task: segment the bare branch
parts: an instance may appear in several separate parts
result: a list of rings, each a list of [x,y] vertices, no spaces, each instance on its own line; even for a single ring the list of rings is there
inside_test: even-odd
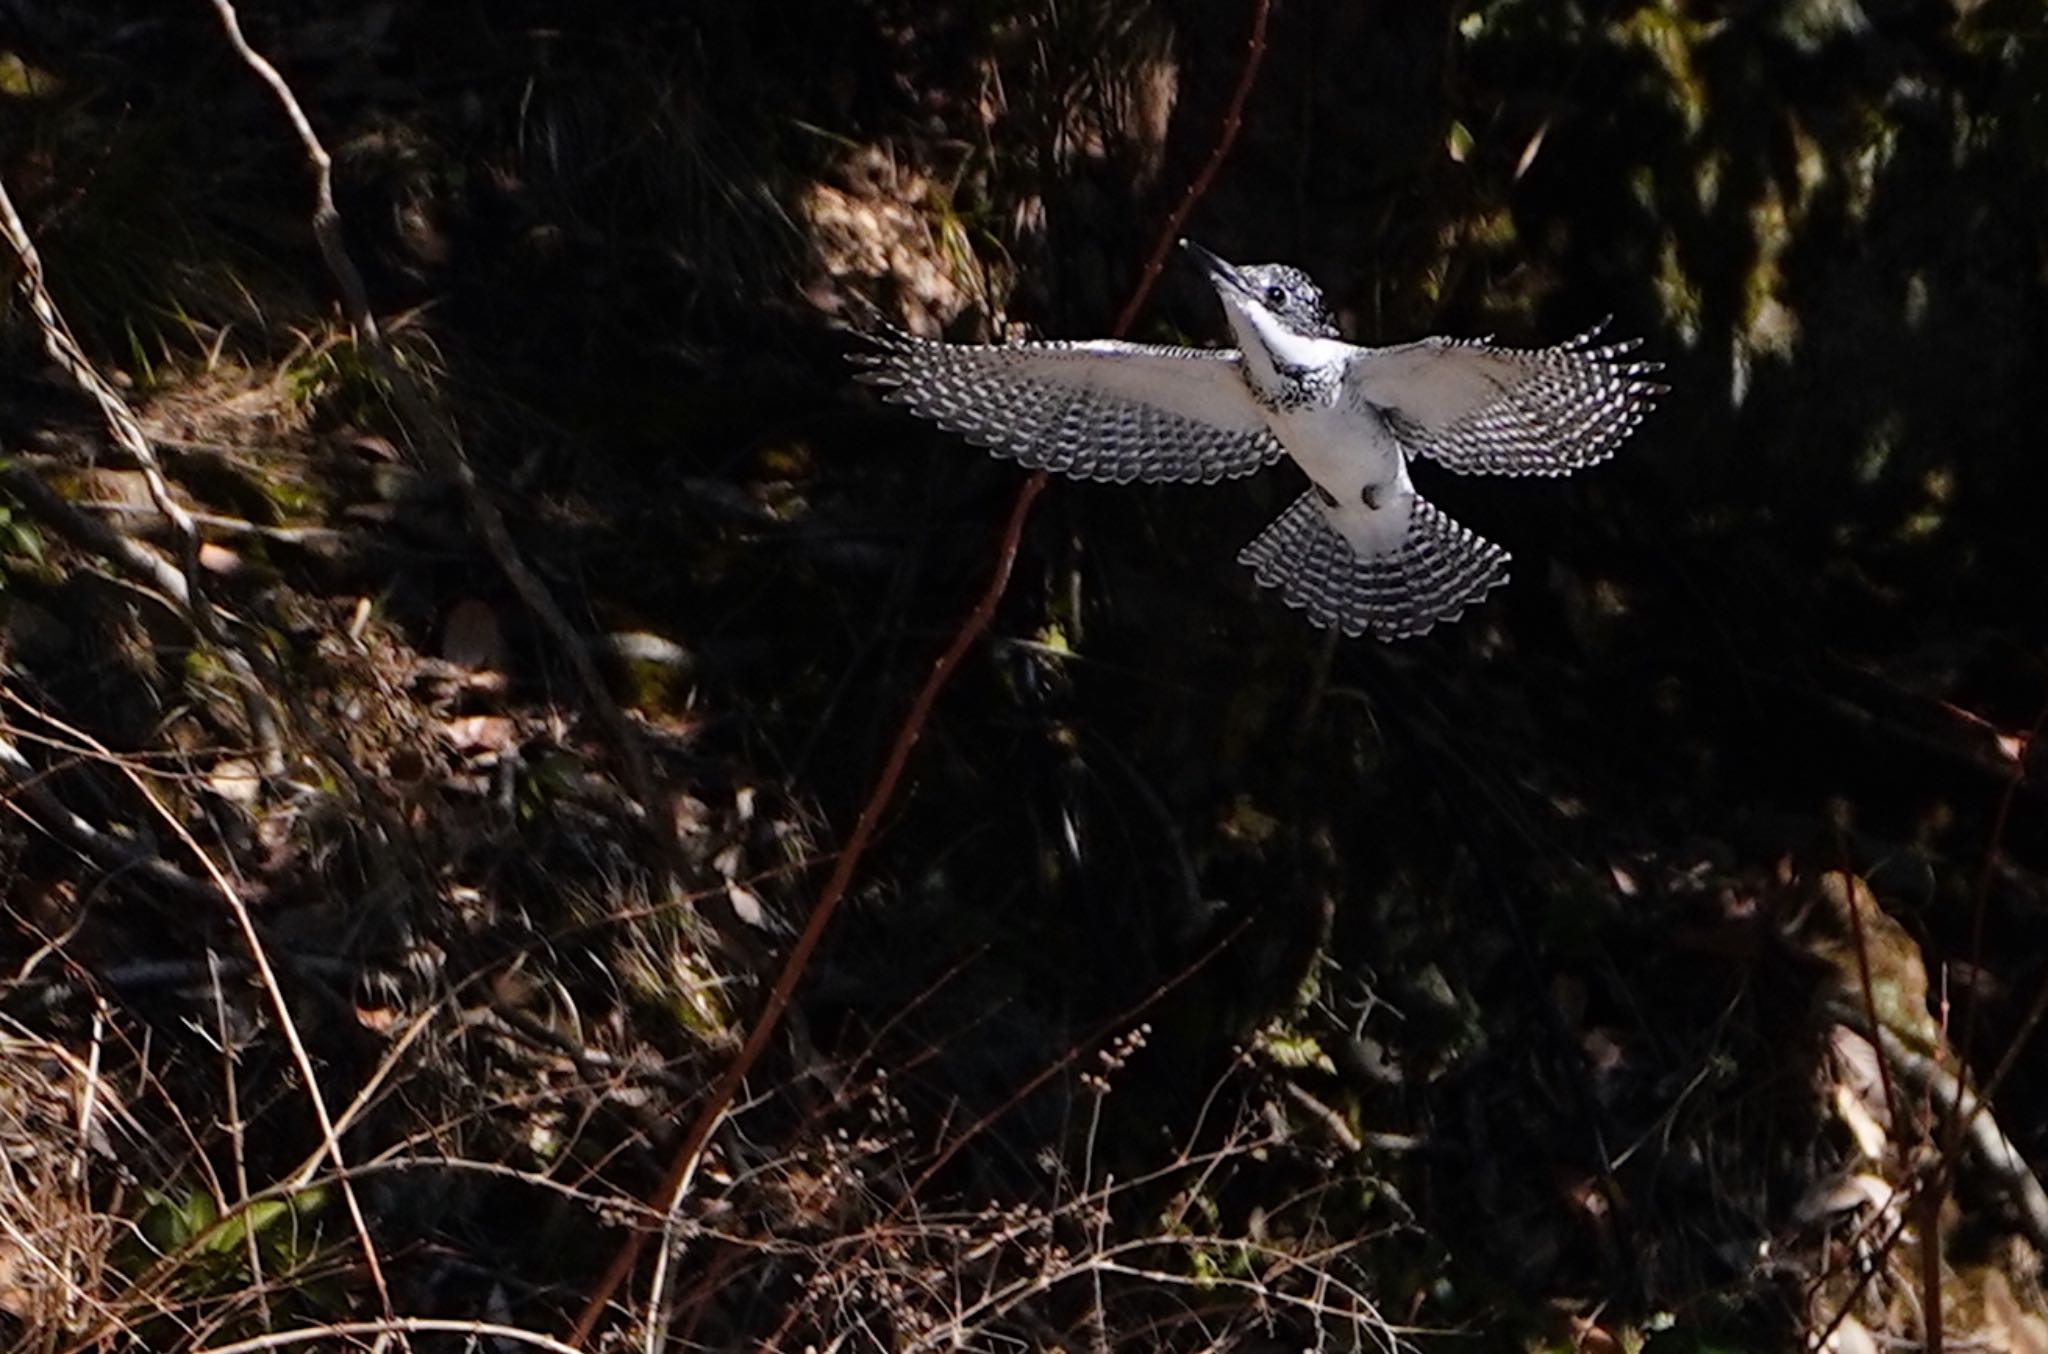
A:
[[[341,290],[345,314],[358,334],[373,344],[381,342],[381,334],[370,309],[365,284],[342,240],[340,217],[334,201],[332,186],[332,159],[287,83],[277,69],[246,41],[236,11],[229,0],[214,0],[214,7],[238,56],[275,92],[304,147],[314,170],[316,202],[311,224],[322,256]]]
[[[402,426],[433,469],[458,485],[478,535],[510,585],[569,661],[588,701],[623,759],[626,780],[648,824],[665,847],[671,845],[672,825],[661,809],[648,760],[637,730],[614,700],[584,641],[538,575],[526,564],[498,508],[468,462],[458,431],[432,409],[411,373],[393,355],[371,312],[362,278],[346,248],[332,192],[332,160],[293,91],[276,68],[247,42],[231,0],[212,0],[236,54],[273,90],[306,150],[315,178],[314,233],[323,257],[339,289],[345,313],[380,376],[385,380]]]
[[[237,684],[251,735],[261,753],[263,774],[277,778],[285,770],[277,719],[266,690],[249,659],[227,638],[222,620],[201,589],[198,561],[200,538],[191,514],[177,501],[153,447],[132,410],[85,356],[48,291],[40,256],[4,185],[0,180],[0,228],[23,268],[19,284],[41,331],[47,353],[96,401],[115,441],[140,468],[150,499],[175,530],[181,553],[183,586],[165,590],[177,600],[188,624],[217,651]],[[102,538],[125,566],[160,575],[165,571],[136,558],[115,533]]]

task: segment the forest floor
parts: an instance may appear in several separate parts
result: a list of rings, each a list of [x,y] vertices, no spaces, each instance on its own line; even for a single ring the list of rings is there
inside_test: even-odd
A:
[[[632,6],[631,28],[526,0],[480,12],[321,3],[261,16],[214,3],[17,16],[0,29],[9,308],[0,319],[0,1294],[0,1342],[21,1350],[490,1349],[2048,1349],[2048,1058],[2048,835],[2036,738],[2048,706],[2033,404],[2048,315],[2044,20],[2000,2],[1858,30],[1690,17],[1688,6],[1280,5],[1250,43],[1251,6],[834,3]],[[1317,263],[1361,342],[1449,330],[1553,342],[1609,310],[1665,364],[1672,399],[1618,462],[1569,485],[1442,486],[1460,518],[1517,549],[1515,584],[1486,610],[1413,645],[1328,640],[1239,576],[1229,558],[1296,490],[1277,474],[1241,493],[1059,486],[1020,499],[1025,476],[893,414],[850,379],[858,332],[1103,334],[1140,297],[1134,338],[1207,342],[1222,328],[1196,280],[1145,273],[1183,208],[1217,249]],[[917,697],[999,567],[1010,583],[914,730]]]

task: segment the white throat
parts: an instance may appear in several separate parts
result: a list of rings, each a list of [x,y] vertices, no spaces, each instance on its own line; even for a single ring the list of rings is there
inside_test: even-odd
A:
[[[1246,370],[1257,390],[1277,393],[1294,383],[1281,373],[1283,369],[1313,369],[1337,359],[1346,346],[1339,340],[1296,334],[1263,308],[1228,296],[1225,306],[1227,318],[1246,363]]]

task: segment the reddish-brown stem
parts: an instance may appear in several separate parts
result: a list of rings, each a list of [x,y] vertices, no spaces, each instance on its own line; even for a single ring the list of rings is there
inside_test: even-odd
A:
[[[986,587],[914,698],[866,802],[803,929],[787,957],[741,1049],[718,1080],[680,1144],[653,1206],[664,1217],[675,1209],[700,1156],[777,1027],[893,796],[936,700],[971,647],[986,630],[1007,587],[1030,510],[1046,484],[1046,474],[1038,470],[1022,483],[1014,500]],[[1246,102],[1263,58],[1270,0],[1255,0],[1246,58],[1211,153],[1161,230],[1131,298],[1114,326],[1113,336],[1122,337],[1149,296],[1192,207],[1207,190],[1236,139]],[[636,1230],[629,1236],[591,1291],[568,1340],[572,1345],[586,1344],[611,1300],[637,1262],[649,1234]]]
[[[2048,706],[2044,706],[2014,752],[2013,763],[1994,815],[1973,899],[1969,962],[1980,973],[1984,963],[1984,926],[1993,878],[2017,794],[2027,779],[2027,755],[2048,724]],[[1990,1078],[1984,1081],[1979,1092],[1979,1108],[1987,1106],[2048,1005],[2048,986],[2044,989]],[[1956,1045],[1959,1079],[1967,1086],[1970,1056],[1973,1050],[1981,1000],[1972,1000],[1965,1011],[1960,1041]],[[1943,1163],[1952,1160],[1964,1130],[1962,1102],[1960,1098],[1941,1142]]]
[[[913,1183],[905,1199],[915,1199],[922,1190],[969,1143],[1063,1071],[1118,1032],[1127,1029],[1174,990],[1200,972],[1244,932],[1252,920],[1247,916],[1216,940],[1196,958],[1145,995],[1139,1001],[1102,1024],[1086,1038],[1081,1039],[1018,1087],[1000,1104],[982,1116],[942,1147]]]
[[[1210,154],[1159,233],[1131,296],[1112,330],[1114,338],[1124,336],[1135,321],[1137,313],[1150,294],[1195,204],[1205,195],[1238,136],[1244,110],[1264,56],[1271,0],[1255,0],[1246,58],[1225,109],[1218,136]]]

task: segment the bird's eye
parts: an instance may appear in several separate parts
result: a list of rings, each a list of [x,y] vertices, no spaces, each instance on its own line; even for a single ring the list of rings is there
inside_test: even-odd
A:
[[[1287,298],[1284,289],[1276,285],[1267,288],[1264,294],[1264,301],[1269,308],[1277,310],[1283,308]]]

